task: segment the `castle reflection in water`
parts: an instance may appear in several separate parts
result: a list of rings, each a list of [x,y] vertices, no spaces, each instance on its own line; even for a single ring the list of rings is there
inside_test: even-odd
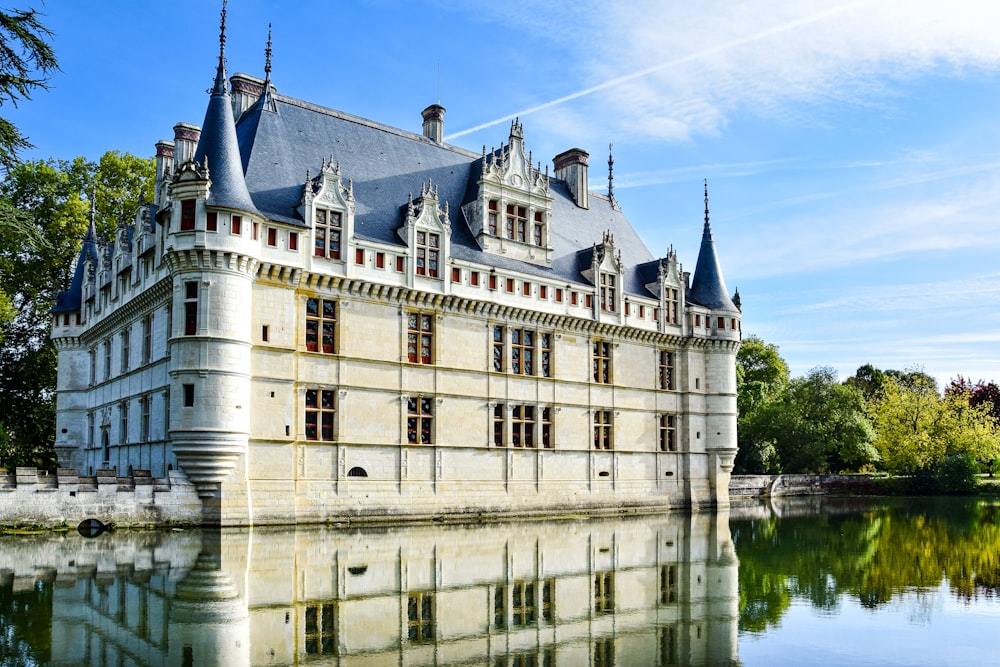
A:
[[[23,592],[50,591],[51,605],[50,663],[56,665],[449,665],[487,665],[491,667],[642,665],[737,665],[737,563],[730,535],[727,512],[662,515],[622,519],[575,519],[468,526],[440,525],[356,529],[343,527],[116,533],[88,539],[73,535],[0,540],[0,587]]]

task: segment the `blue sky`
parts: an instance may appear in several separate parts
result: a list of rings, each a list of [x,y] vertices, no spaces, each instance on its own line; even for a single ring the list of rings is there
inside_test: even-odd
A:
[[[273,24],[273,80],[279,92],[419,133],[423,107],[438,101],[446,107],[445,140],[475,151],[504,142],[512,116],[521,116],[527,147],[543,162],[573,146],[591,153],[591,190],[606,191],[607,146],[614,142],[615,196],[654,254],[662,256],[672,243],[688,271],[695,265],[703,217],[702,179],[709,179],[712,226],[727,284],[743,296],[744,332],[777,344],[796,376],[824,364],[846,377],[867,362],[884,369],[920,367],[943,382],[957,375],[1000,382],[1000,30],[1000,4],[994,1],[876,0],[839,3],[826,0],[706,0],[702,2],[579,0],[570,3],[466,0],[462,2],[323,2],[231,0],[228,13],[227,69],[262,76],[268,22]],[[23,129],[37,148],[24,157],[93,158],[112,148],[147,156],[177,121],[201,123],[218,51],[218,3],[207,0],[151,2],[48,0],[41,7],[63,70],[32,100],[2,112]]]

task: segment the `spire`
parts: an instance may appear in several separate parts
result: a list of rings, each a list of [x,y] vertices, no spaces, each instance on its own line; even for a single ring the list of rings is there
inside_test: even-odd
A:
[[[613,167],[614,163],[613,156],[613,144],[609,143],[608,174],[608,198],[613,208],[618,208],[617,202],[614,195],[613,186]]]
[[[272,26],[269,22],[268,29],[268,36],[265,51],[265,64],[264,69],[265,73],[265,77],[261,94],[260,101],[262,108],[268,111],[277,112],[277,107],[272,96],[271,71],[272,43]]]
[[[702,241],[691,287],[687,294],[688,301],[716,310],[739,312],[738,308],[729,297],[717,256],[709,221],[707,178],[705,184],[705,217]]]
[[[225,57],[226,0],[223,0],[220,25],[220,50],[215,82],[212,90],[199,141],[193,160],[201,165],[206,163],[210,171],[211,186],[208,204],[215,206],[222,206],[251,213],[258,214],[251,198],[244,178],[230,96],[226,82]]]

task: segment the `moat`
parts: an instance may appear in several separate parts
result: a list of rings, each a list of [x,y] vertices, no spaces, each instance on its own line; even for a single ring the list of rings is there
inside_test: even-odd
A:
[[[894,499],[884,501],[810,498],[786,499],[714,513],[674,513],[617,519],[564,518],[548,521],[366,528],[339,526],[288,529],[124,531],[86,538],[74,533],[0,537],[0,665],[480,665],[499,666],[660,665],[1000,665],[994,645],[1000,607],[1000,503],[970,499]]]

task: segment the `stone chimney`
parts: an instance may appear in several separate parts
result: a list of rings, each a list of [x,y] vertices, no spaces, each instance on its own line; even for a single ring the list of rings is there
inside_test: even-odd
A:
[[[154,204],[159,208],[162,204],[160,197],[162,184],[167,178],[167,174],[172,174],[174,170],[174,143],[167,140],[161,140],[156,143],[155,174]]]
[[[433,104],[422,110],[423,124],[423,135],[438,144],[443,143],[443,131],[445,108],[438,104]]]
[[[581,148],[573,148],[562,153],[553,158],[555,178],[565,180],[577,206],[589,210],[589,203],[588,162],[589,154]]]
[[[259,99],[264,89],[264,80],[244,73],[236,73],[230,79],[233,113],[234,119],[238,121],[241,115]]]
[[[179,123],[174,126],[174,160],[176,165],[181,165],[193,159],[194,154],[201,135],[201,130],[198,126],[186,123]],[[209,169],[213,166],[209,164]]]

